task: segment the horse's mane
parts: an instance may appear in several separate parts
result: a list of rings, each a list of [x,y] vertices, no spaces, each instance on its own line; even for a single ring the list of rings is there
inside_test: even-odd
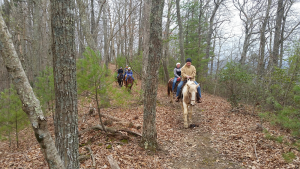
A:
[[[188,80],[186,84],[192,85],[196,85],[194,81]],[[186,86],[186,85],[185,84],[185,86]]]
[[[127,83],[133,83],[133,80],[131,76],[128,76]]]

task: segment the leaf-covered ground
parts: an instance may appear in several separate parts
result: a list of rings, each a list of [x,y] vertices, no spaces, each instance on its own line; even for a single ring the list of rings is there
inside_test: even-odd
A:
[[[161,150],[154,152],[145,151],[139,145],[140,138],[125,132],[122,134],[128,136],[127,138],[116,136],[100,131],[93,130],[85,133],[80,136],[80,154],[89,154],[85,147],[90,147],[93,152],[96,164],[96,168],[110,168],[107,156],[112,155],[122,169],[137,168],[159,168],[192,169],[209,168],[299,168],[300,164],[299,159],[300,155],[296,148],[288,145],[287,142],[293,141],[287,133],[277,128],[272,127],[266,123],[263,123],[263,127],[269,131],[269,137],[259,128],[260,120],[256,115],[252,115],[252,110],[245,108],[239,111],[231,112],[229,103],[222,98],[203,93],[203,103],[199,104],[194,108],[193,117],[193,123],[200,126],[190,129],[183,129],[182,111],[179,103],[171,104],[167,95],[165,86],[160,85],[158,90],[157,111],[157,124],[158,140]],[[14,141],[10,149],[8,141],[0,142],[0,168],[47,168],[47,164],[36,141],[31,128],[20,131],[20,148],[16,149]],[[102,113],[130,122],[135,126],[142,127],[143,115],[143,106],[134,102],[129,102],[127,106],[114,107],[101,109]],[[79,105],[79,131],[100,123],[97,113],[87,116],[89,109],[89,103]],[[109,127],[127,128],[137,133],[142,133],[142,129],[133,128],[112,122],[110,120],[103,118]],[[92,168],[92,159],[88,159],[80,163],[82,168]],[[289,162],[284,160],[283,154],[292,153],[296,155]],[[133,86],[132,98],[138,98],[139,94],[136,89],[141,86]],[[48,120],[50,131],[54,133],[52,117],[49,115]],[[275,139],[279,135],[284,136],[281,143]],[[85,103],[85,98],[81,97],[80,102]]]

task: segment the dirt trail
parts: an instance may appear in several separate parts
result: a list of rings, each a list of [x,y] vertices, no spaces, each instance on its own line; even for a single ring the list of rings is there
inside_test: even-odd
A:
[[[106,155],[112,155],[122,169],[201,169],[250,168],[299,168],[300,164],[300,154],[296,151],[292,150],[283,143],[279,144],[272,140],[266,140],[264,133],[255,129],[256,125],[259,120],[258,116],[250,116],[249,114],[237,113],[228,113],[230,109],[230,104],[222,98],[204,93],[203,94],[203,103],[195,105],[193,116],[193,123],[200,126],[192,129],[183,129],[183,114],[180,103],[169,104],[170,99],[167,96],[167,90],[165,85],[159,85],[157,99],[156,116],[157,138],[161,151],[153,152],[146,151],[139,147],[140,138],[128,134],[128,139],[121,139],[101,131],[90,131],[85,133],[80,136],[80,146],[79,150],[80,154],[87,154],[86,146],[90,147],[94,153],[96,168],[110,168]],[[8,147],[8,141],[0,142],[0,163],[2,168],[47,168],[47,163],[44,159],[37,142],[30,127],[19,133],[20,143],[20,149],[14,148],[15,142],[11,148]],[[133,86],[130,99],[120,106],[114,106],[112,103],[118,100],[111,100],[112,107],[101,109],[101,112],[128,122],[132,122],[138,128],[133,128],[112,122],[105,118],[102,120],[107,122],[107,126],[115,128],[121,127],[129,129],[134,132],[142,133],[143,119],[143,105],[137,103],[141,83]],[[96,107],[95,101],[87,101],[85,97],[80,97],[78,107],[78,123],[80,131],[100,123],[97,113],[89,117],[88,113],[90,104]],[[288,163],[283,160],[281,153],[293,151],[296,157],[293,163]],[[80,168],[93,168],[91,158],[81,162]],[[54,129],[51,114],[48,114],[48,120],[49,127],[54,137]],[[279,130],[272,128],[267,124],[263,124],[272,134],[276,135],[280,134]],[[119,87],[114,82],[112,86],[118,90],[124,89]],[[108,67],[112,70],[116,68],[113,64]],[[121,96],[117,99],[124,99]]]
[[[211,136],[211,131],[209,127],[205,125],[205,121],[209,121],[210,120],[201,113],[209,110],[201,108],[210,103],[205,102],[204,98],[204,102],[195,106],[193,112],[193,124],[197,124],[200,126],[195,128],[183,129],[183,118],[182,109],[179,102],[173,105],[169,102],[169,98],[164,95],[163,90],[164,92],[163,86],[160,86],[158,97],[159,102],[163,102],[165,107],[169,108],[176,112],[178,125],[174,128],[174,132],[181,137],[179,141],[172,141],[172,139],[163,142],[163,147],[168,150],[172,159],[170,165],[171,168],[180,169],[214,169],[237,168],[244,168],[235,163],[224,159],[226,158],[222,156],[212,147]],[[207,97],[207,95],[203,94],[203,98]]]

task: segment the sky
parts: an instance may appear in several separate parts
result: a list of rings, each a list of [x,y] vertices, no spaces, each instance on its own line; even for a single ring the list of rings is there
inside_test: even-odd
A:
[[[238,47],[239,42],[241,47],[242,46],[244,39],[244,32],[243,24],[239,16],[239,11],[234,7],[232,3],[229,3],[228,8],[229,6],[229,11],[231,12],[230,19],[230,21],[225,23],[222,28],[222,32],[228,36],[232,37],[226,41],[223,45],[221,51],[221,58],[225,60],[231,59],[235,59],[238,60],[241,52]],[[294,3],[290,11],[292,16],[293,14],[293,18],[289,18],[292,20],[296,23],[300,22],[300,4],[299,0],[298,1]],[[258,40],[254,42],[254,45],[258,46],[259,40]],[[217,47],[215,53],[219,52],[218,51],[218,48]],[[254,50],[258,52],[258,47]],[[232,57],[229,56],[232,55],[232,51],[234,51]],[[300,26],[299,25],[298,30],[300,30]],[[296,38],[299,39],[299,37]],[[287,45],[286,48],[288,47]]]

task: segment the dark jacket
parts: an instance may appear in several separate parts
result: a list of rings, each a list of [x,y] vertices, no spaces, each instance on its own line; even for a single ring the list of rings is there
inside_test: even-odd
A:
[[[123,74],[123,69],[118,69],[118,74]]]
[[[174,75],[177,79],[178,78],[181,76],[181,68],[177,68],[177,66],[174,70]]]

